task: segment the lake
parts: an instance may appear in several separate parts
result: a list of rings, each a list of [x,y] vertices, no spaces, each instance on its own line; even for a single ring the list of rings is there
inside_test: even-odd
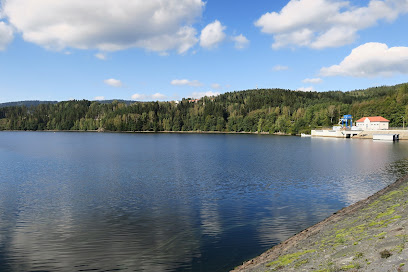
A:
[[[140,134],[53,132],[0,132],[0,271],[227,271],[304,229],[322,220],[338,210],[374,193],[407,173],[408,159],[408,142],[375,142],[371,140],[290,137],[265,135],[181,134]]]

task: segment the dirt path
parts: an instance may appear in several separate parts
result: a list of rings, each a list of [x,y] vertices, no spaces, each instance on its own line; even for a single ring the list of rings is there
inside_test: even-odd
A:
[[[369,197],[339,211],[323,221],[301,232],[269,250],[258,257],[239,266],[234,271],[317,271],[321,272],[342,271],[408,271],[408,175],[389,186]]]

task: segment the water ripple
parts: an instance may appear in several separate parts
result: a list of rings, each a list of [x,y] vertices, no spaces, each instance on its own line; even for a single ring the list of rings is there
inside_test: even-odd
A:
[[[2,181],[0,185],[0,271],[226,271],[324,218],[339,209],[366,197],[407,173],[408,161],[408,143],[386,143],[337,139],[325,139],[247,135],[117,134],[0,132],[0,170]]]

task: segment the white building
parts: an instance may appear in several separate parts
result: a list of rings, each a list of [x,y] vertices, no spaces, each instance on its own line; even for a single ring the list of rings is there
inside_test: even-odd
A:
[[[364,117],[356,121],[356,126],[362,129],[363,130],[388,130],[389,128],[389,120],[386,119],[380,116],[375,116],[377,117]]]

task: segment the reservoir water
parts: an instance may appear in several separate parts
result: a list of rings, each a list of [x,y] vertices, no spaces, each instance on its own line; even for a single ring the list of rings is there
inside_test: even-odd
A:
[[[0,132],[0,271],[227,271],[304,229],[318,222],[340,209],[370,195],[406,174],[408,163],[408,142],[378,142],[363,140],[287,137],[262,135],[139,134],[19,132]]]

